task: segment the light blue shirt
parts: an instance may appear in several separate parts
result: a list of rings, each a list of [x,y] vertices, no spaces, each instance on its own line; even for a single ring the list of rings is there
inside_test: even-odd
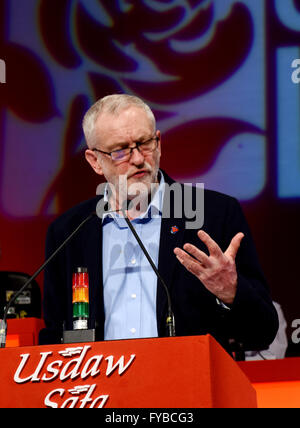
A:
[[[158,337],[157,329],[156,308],[157,278],[124,219],[117,212],[103,215],[103,277],[105,317],[104,336],[105,340],[151,337]],[[156,266],[158,265],[158,259],[164,187],[164,179],[161,173],[160,184],[145,214],[133,220],[132,223]]]

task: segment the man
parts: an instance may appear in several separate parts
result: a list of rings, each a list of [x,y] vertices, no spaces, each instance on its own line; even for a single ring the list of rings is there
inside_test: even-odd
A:
[[[242,344],[245,349],[264,349],[271,343],[276,334],[278,323],[276,311],[272,304],[264,277],[259,266],[253,242],[247,224],[237,201],[228,196],[205,189],[203,199],[197,189],[193,189],[188,203],[196,204],[200,197],[204,220],[198,232],[190,226],[185,212],[186,199],[173,201],[166,189],[175,184],[159,167],[162,147],[160,130],[156,130],[155,118],[149,107],[138,98],[126,95],[112,95],[99,100],[84,116],[83,127],[88,148],[85,153],[86,159],[97,174],[105,176],[107,183],[103,195],[74,207],[54,222],[49,228],[46,247],[48,256],[92,211],[104,211],[103,220],[95,216],[88,222],[71,242],[54,260],[45,271],[44,312],[47,329],[41,337],[41,342],[59,342],[63,327],[72,329],[72,274],[78,266],[88,267],[90,281],[90,327],[97,327],[100,340],[162,336],[166,335],[165,323],[167,310],[166,294],[136,242],[120,211],[126,202],[126,211],[166,284],[170,293],[178,336],[189,335],[212,334],[228,351],[232,342]],[[183,194],[189,189],[178,184]],[[106,201],[111,212],[105,210]]]

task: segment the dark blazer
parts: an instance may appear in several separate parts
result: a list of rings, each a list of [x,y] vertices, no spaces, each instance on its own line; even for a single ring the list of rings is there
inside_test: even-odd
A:
[[[260,267],[251,234],[240,206],[236,199],[214,191],[204,190],[204,223],[202,228],[216,241],[223,251],[226,250],[233,236],[242,231],[245,235],[238,252],[236,260],[238,275],[237,295],[229,311],[217,303],[215,296],[206,289],[203,284],[180,264],[173,252],[176,246],[182,247],[186,242],[194,244],[207,253],[207,248],[198,238],[196,229],[185,229],[185,217],[175,218],[171,209],[171,218],[162,218],[158,269],[169,288],[175,319],[177,336],[212,334],[227,350],[229,341],[242,344],[247,349],[264,349],[274,340],[278,327],[277,314],[271,300],[266,282]],[[46,329],[40,334],[40,343],[59,343],[63,328],[72,329],[72,274],[78,266],[88,267],[90,283],[90,328],[97,327],[98,339],[103,340],[105,314],[104,310],[102,276],[102,233],[101,220],[95,215],[53,260],[45,270],[44,295],[44,314]],[[95,211],[99,197],[84,202],[68,211],[51,224],[48,231],[46,245],[46,258],[50,255],[63,241],[91,212]],[[166,335],[165,323],[167,310],[167,300],[163,287],[157,283],[157,319],[158,333],[160,337]],[[175,183],[164,173],[166,183],[170,184]],[[178,232],[171,234],[171,226],[177,226]],[[196,189],[192,191],[195,197]]]

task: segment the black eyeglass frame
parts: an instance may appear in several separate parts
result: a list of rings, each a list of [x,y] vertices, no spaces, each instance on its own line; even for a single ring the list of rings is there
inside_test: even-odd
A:
[[[156,141],[156,146],[150,153],[156,150],[156,149],[158,145],[159,137],[155,135],[145,141],[140,142],[136,142],[134,147],[127,147],[123,149],[113,150],[115,151],[110,152],[106,152],[96,148],[93,148],[92,151],[94,151],[102,153],[110,156],[113,162],[114,161],[123,160],[121,159],[113,159],[113,158],[112,154],[115,153],[127,150],[129,150],[129,152],[124,155],[124,159],[128,154],[130,159],[133,150],[136,149],[141,153],[139,149],[139,148],[145,144],[149,143],[150,141],[155,139]]]

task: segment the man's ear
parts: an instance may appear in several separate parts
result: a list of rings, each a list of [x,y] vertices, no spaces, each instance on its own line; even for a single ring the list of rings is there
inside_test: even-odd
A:
[[[89,149],[88,148],[85,152],[85,158],[95,172],[99,175],[103,175],[103,172],[101,167],[97,156],[95,152]]]
[[[161,133],[158,129],[156,132],[156,136],[159,138],[158,145],[158,149],[161,156]]]

